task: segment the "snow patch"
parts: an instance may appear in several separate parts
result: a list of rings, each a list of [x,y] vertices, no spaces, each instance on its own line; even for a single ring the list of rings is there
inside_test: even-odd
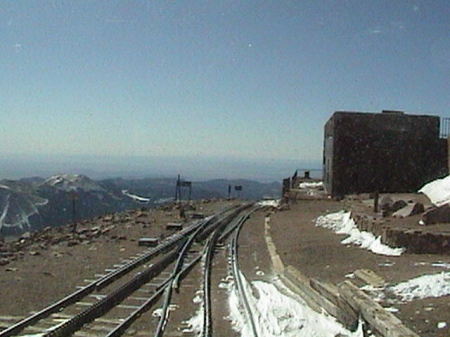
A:
[[[408,302],[417,299],[421,299],[431,297],[438,297],[450,295],[450,272],[442,272],[438,274],[424,275],[398,284],[387,288],[387,291],[396,295],[404,302]]]
[[[224,282],[220,282],[218,285],[218,288],[222,289],[226,289],[228,288],[228,284]]]
[[[398,309],[394,307],[385,307],[384,309],[389,312],[394,313],[399,312],[399,309]]]
[[[162,315],[163,310],[162,308],[158,308],[156,309],[152,312],[152,316],[155,317],[161,317]]]
[[[450,269],[450,263],[438,262],[434,263],[432,263],[431,266],[436,267],[440,267],[448,269]]]
[[[187,325],[187,328],[182,329],[182,332],[194,332],[198,337],[202,332],[203,328],[203,324],[204,312],[203,305],[200,305],[199,307],[193,316],[189,319],[185,321],[183,321],[183,325]],[[202,291],[198,290],[196,293],[195,297],[193,299],[193,303],[197,304],[201,304],[203,300]]]
[[[74,174],[64,174],[60,175],[55,175],[49,178],[43,182],[43,185],[48,185],[67,192],[79,190],[90,191],[105,191],[102,187],[86,176],[82,175]]]
[[[200,335],[203,329],[203,315],[204,317],[203,311],[203,307],[201,306],[189,320],[183,321],[183,324],[187,325],[188,327],[183,329],[182,332],[193,332],[198,336]]]
[[[263,200],[258,202],[257,205],[264,207],[264,206],[273,207],[279,207],[280,201],[279,199],[275,200],[275,199],[271,200]]]
[[[354,244],[371,251],[376,254],[391,256],[399,256],[404,252],[405,248],[393,248],[381,243],[381,236],[375,237],[372,233],[364,231],[360,231],[351,217],[351,213],[349,212],[342,211],[318,217],[316,221],[316,226],[330,229],[339,234],[345,234],[349,236],[340,242],[343,244]]]
[[[447,325],[447,323],[445,322],[440,322],[437,324],[437,328],[440,329],[442,329],[446,327]]]
[[[254,318],[257,331],[259,336],[264,337],[298,337],[305,336],[312,337],[317,336],[324,337],[328,336],[333,337],[339,334],[351,337],[363,336],[361,327],[354,333],[347,330],[333,318],[324,314],[317,313],[308,307],[302,299],[298,298],[285,287],[279,279],[274,279],[273,283],[269,283],[261,281],[254,281],[250,284],[246,281],[245,277],[241,274],[248,297],[249,304]],[[240,299],[236,285],[232,283],[229,289],[229,299],[230,319],[232,320],[233,328],[243,336],[253,336],[252,330],[250,325],[240,303]]]
[[[299,184],[299,188],[302,189],[316,189],[323,188],[323,182],[321,181],[319,182],[303,182]]]
[[[128,190],[122,190],[122,194],[136,201],[146,203],[150,202],[151,199],[149,198],[143,197],[133,194],[129,193]]]
[[[0,217],[0,229],[3,226],[5,218],[6,218],[9,208],[10,204],[9,199],[10,196],[8,195],[6,200],[6,204]]]
[[[435,206],[441,206],[450,202],[450,175],[444,178],[435,180],[423,186],[418,192],[426,195]]]

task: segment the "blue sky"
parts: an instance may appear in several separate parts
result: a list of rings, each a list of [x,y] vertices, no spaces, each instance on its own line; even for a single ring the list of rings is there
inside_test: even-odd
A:
[[[379,111],[383,109],[398,109],[416,113],[448,115],[450,92],[450,4],[447,0],[419,1],[285,1],[281,0],[211,1],[79,0],[73,1],[3,0],[0,5],[0,153],[7,154],[59,156],[82,155],[114,157],[129,156],[185,156],[192,159],[213,157],[258,160],[292,160],[321,162],[323,125],[334,110]]]

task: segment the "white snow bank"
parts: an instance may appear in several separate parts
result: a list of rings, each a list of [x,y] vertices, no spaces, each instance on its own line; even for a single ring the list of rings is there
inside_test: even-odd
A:
[[[398,296],[402,301],[407,302],[416,299],[421,299],[431,297],[438,297],[450,295],[450,272],[441,272],[443,273],[422,276],[409,280],[387,288],[388,291]]]
[[[186,328],[182,329],[182,333],[193,332],[196,336],[200,336],[202,332],[203,328],[203,324],[204,312],[203,305],[200,305],[193,316],[187,320],[182,323],[187,326]],[[202,297],[202,291],[198,290],[196,293],[195,297],[193,299],[193,303],[197,304],[201,304],[203,300]]]
[[[450,202],[450,175],[444,178],[435,180],[423,186],[418,192],[425,194],[430,200],[433,204],[437,206],[441,206]]]
[[[316,226],[331,229],[338,234],[346,234],[349,236],[340,242],[343,244],[353,244],[358,245],[362,248],[367,249],[376,254],[392,256],[399,256],[404,252],[405,248],[392,248],[382,243],[381,242],[381,237],[375,237],[372,233],[364,231],[360,231],[351,217],[351,213],[349,212],[341,211],[339,212],[317,217]]]
[[[150,201],[152,199],[135,195],[128,192],[128,190],[122,190],[122,194],[129,197],[134,200],[140,202],[146,203]]]
[[[300,337],[305,336],[312,337],[316,336],[324,337],[328,336],[333,337],[339,334],[351,337],[358,337],[363,336],[361,327],[354,333],[347,330],[333,318],[324,314],[319,314],[308,307],[306,303],[291,292],[282,284],[280,280],[276,279],[272,283],[268,283],[261,281],[253,281],[250,286],[241,273],[248,299],[255,322],[258,336],[263,337]],[[229,299],[230,317],[232,321],[234,329],[239,332],[242,336],[253,336],[250,324],[242,308],[236,287],[233,282],[229,288]],[[255,294],[251,289],[255,289]]]
[[[311,189],[309,188],[315,189],[322,188],[323,186],[323,182],[321,181],[319,182],[303,182],[299,184],[299,188],[302,189]]]
[[[257,205],[265,207],[264,206],[278,207],[280,203],[280,202],[279,198],[278,200],[272,199],[274,200],[263,200],[258,202]]]

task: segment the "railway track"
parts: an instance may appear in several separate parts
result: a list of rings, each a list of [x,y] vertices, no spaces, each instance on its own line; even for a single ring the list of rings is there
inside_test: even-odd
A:
[[[258,337],[258,331],[256,327],[256,322],[250,306],[245,288],[243,282],[241,273],[239,269],[238,258],[238,241],[240,232],[242,227],[244,223],[251,214],[247,214],[242,216],[236,227],[233,234],[232,239],[230,246],[230,257],[232,273],[239,296],[241,303],[244,308],[247,319],[250,324],[253,336]]]
[[[242,206],[225,209],[214,216],[194,223],[163,241],[161,244],[125,261],[114,269],[92,281],[66,297],[1,331],[0,337],[21,336],[63,337],[67,336],[88,337],[100,336],[113,337],[121,336],[133,323],[138,318],[153,307],[158,302],[162,303],[161,314],[154,336],[160,337],[164,335],[169,319],[171,299],[173,290],[178,289],[181,281],[198,262],[203,259],[204,272],[203,287],[204,311],[203,336],[212,336],[211,301],[211,286],[210,281],[211,265],[216,245],[222,242],[234,231],[236,234],[250,213],[248,209],[253,205],[247,204]],[[146,331],[146,335],[152,334]]]

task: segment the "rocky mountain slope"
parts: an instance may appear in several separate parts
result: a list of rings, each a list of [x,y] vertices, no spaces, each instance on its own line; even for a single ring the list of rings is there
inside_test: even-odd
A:
[[[50,177],[46,179],[38,177],[26,178],[18,180],[0,180],[0,236],[18,235],[28,231],[35,231],[47,226],[56,226],[97,216],[136,208],[149,207],[173,200],[176,178],[156,178],[128,179],[118,178],[95,181],[84,175],[68,174],[62,174]],[[277,197],[280,192],[280,183],[267,184],[249,180],[223,180],[192,182],[192,199],[210,199],[227,197],[229,184],[233,187],[232,197],[238,195],[234,188],[235,184],[243,187],[239,197],[245,199],[259,199],[266,196]],[[187,191],[183,191],[182,197],[187,199]]]

